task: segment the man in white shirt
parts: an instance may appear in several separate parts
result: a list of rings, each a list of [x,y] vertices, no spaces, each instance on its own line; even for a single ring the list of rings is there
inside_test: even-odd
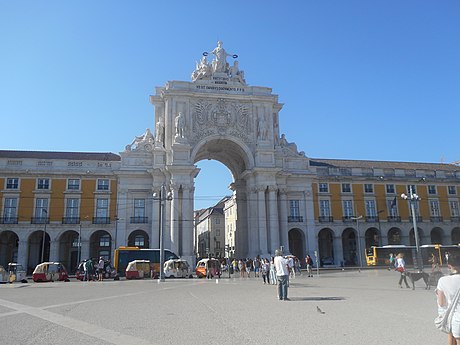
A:
[[[287,298],[288,292],[288,285],[287,285],[289,274],[288,259],[281,257],[281,250],[276,250],[275,253],[274,263],[278,282],[278,296],[279,300],[289,301],[288,296]]]

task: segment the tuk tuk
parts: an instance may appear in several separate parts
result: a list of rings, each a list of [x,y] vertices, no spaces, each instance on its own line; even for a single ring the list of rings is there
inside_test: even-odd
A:
[[[68,282],[69,280],[68,274],[66,269],[62,263],[56,262],[43,262],[45,263],[38,264],[33,272],[32,277],[33,281],[36,282],[62,281]]]
[[[126,279],[140,279],[147,278],[151,277],[151,275],[153,271],[153,265],[151,269],[151,264],[149,260],[134,260],[130,262],[129,262],[125,272],[125,275]]]
[[[11,283],[16,281],[18,282],[27,283],[27,279],[26,272],[22,265],[17,263],[9,263],[8,266],[9,279]]]
[[[201,278],[206,277],[210,279],[216,276],[220,278],[221,272],[221,266],[219,260],[211,258],[204,258],[206,259],[202,259],[197,263],[196,270],[196,274],[198,278]]]
[[[170,259],[172,260],[167,260],[164,264],[164,273],[166,278],[191,278],[193,277],[191,268],[190,267],[187,261],[182,259]]]
[[[9,278],[9,274],[8,273],[4,268],[4,267],[0,265],[0,284],[2,284],[10,282]]]

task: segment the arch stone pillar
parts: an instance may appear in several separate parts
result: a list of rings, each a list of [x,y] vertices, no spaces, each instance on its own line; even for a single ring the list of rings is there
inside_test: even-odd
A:
[[[170,216],[169,220],[170,226],[170,250],[179,255],[179,224],[179,209],[180,201],[178,198],[179,194],[178,192],[180,187],[175,184],[171,184],[170,187],[172,195],[172,198],[170,202]]]
[[[23,267],[27,268],[28,264],[28,253],[29,249],[28,247],[28,243],[27,239],[20,239],[18,243],[18,263],[22,264],[24,266]]]
[[[183,187],[182,202],[183,202],[182,209],[183,214],[182,221],[182,256],[189,258],[192,258],[193,254],[193,224],[194,226],[193,217],[193,197],[194,187],[187,186]]]
[[[279,229],[277,197],[277,190],[276,186],[270,186],[269,189],[269,216],[270,236],[270,240],[269,253],[273,256],[275,251],[280,245],[280,233]]]
[[[258,222],[259,244],[259,252],[256,254],[264,255],[268,254],[267,224],[266,203],[265,196],[265,187],[258,187],[257,192],[257,200],[258,206],[257,204],[258,216],[257,215]]]
[[[280,213],[279,211],[280,219],[280,246],[287,248],[289,244],[288,237],[288,209],[287,194],[285,189],[281,189],[280,192]]]
[[[339,266],[340,266],[341,261],[343,261],[343,256],[342,240],[342,236],[336,236],[336,234],[334,232],[333,239],[333,247],[334,265]]]

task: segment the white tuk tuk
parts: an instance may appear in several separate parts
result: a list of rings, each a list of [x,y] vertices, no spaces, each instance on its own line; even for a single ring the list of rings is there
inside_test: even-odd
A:
[[[172,260],[167,260],[164,264],[164,273],[166,278],[191,278],[193,277],[192,272],[192,270],[187,261],[182,259],[170,259]]]

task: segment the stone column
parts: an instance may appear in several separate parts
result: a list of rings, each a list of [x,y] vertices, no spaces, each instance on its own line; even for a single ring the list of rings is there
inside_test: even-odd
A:
[[[26,240],[19,240],[18,247],[18,257],[17,259],[18,263],[19,263],[23,265],[23,267],[27,269],[28,265],[28,241]]]
[[[340,266],[342,260],[343,261],[344,260],[343,257],[344,257],[343,252],[342,241],[342,237],[340,236],[336,236],[334,233],[333,241],[333,245],[334,265],[336,266]],[[359,261],[359,257],[358,255],[358,259]]]
[[[160,198],[160,188],[156,187],[153,192],[156,196],[153,200],[152,206],[151,225],[151,230],[150,247],[153,248],[159,248],[160,246],[160,212],[161,202],[159,198]]]
[[[313,194],[309,186],[304,192],[305,212],[306,220],[305,218],[306,228],[306,253],[312,253],[317,248],[317,244],[314,243],[315,233],[315,228],[316,228],[314,216]]]
[[[257,216],[258,221],[259,243],[259,250],[258,254],[264,255],[268,253],[267,238],[267,221],[265,195],[265,187],[259,187],[257,190],[258,214],[258,218]]]
[[[193,254],[193,224],[194,226],[193,217],[193,194],[194,188],[187,186],[183,188],[183,204],[182,211],[183,215],[182,218],[183,222],[182,227],[182,256],[189,257],[191,258]]]
[[[257,188],[250,188],[247,193],[248,197],[247,210],[248,219],[247,223],[247,238],[248,244],[247,253],[241,252],[240,249],[236,249],[239,251],[239,255],[247,255],[253,257],[259,253],[259,241],[258,218],[257,193]],[[244,241],[238,233],[238,242],[237,244],[238,246]],[[237,203],[239,197],[237,192]],[[239,231],[238,228],[237,226],[237,231]]]
[[[283,246],[284,248],[288,248],[289,244],[288,239],[288,208],[287,195],[286,190],[282,189],[280,191],[280,237],[281,241],[280,246]]]
[[[178,186],[173,184],[170,185],[172,195],[172,199],[170,202],[170,229],[171,243],[170,250],[178,255],[179,245],[179,209],[180,201],[178,198]]]
[[[90,258],[90,243],[88,239],[85,239],[82,235],[81,246],[81,260],[85,260],[89,258]],[[113,257],[113,250],[111,254]],[[112,259],[113,261],[113,258]]]
[[[269,187],[269,213],[270,235],[270,242],[269,251],[271,255],[274,255],[276,249],[279,248],[280,244],[279,218],[278,214],[277,195],[277,187]]]
[[[59,258],[59,241],[57,240],[51,240],[50,243],[50,251],[49,260],[52,261],[60,261]]]

